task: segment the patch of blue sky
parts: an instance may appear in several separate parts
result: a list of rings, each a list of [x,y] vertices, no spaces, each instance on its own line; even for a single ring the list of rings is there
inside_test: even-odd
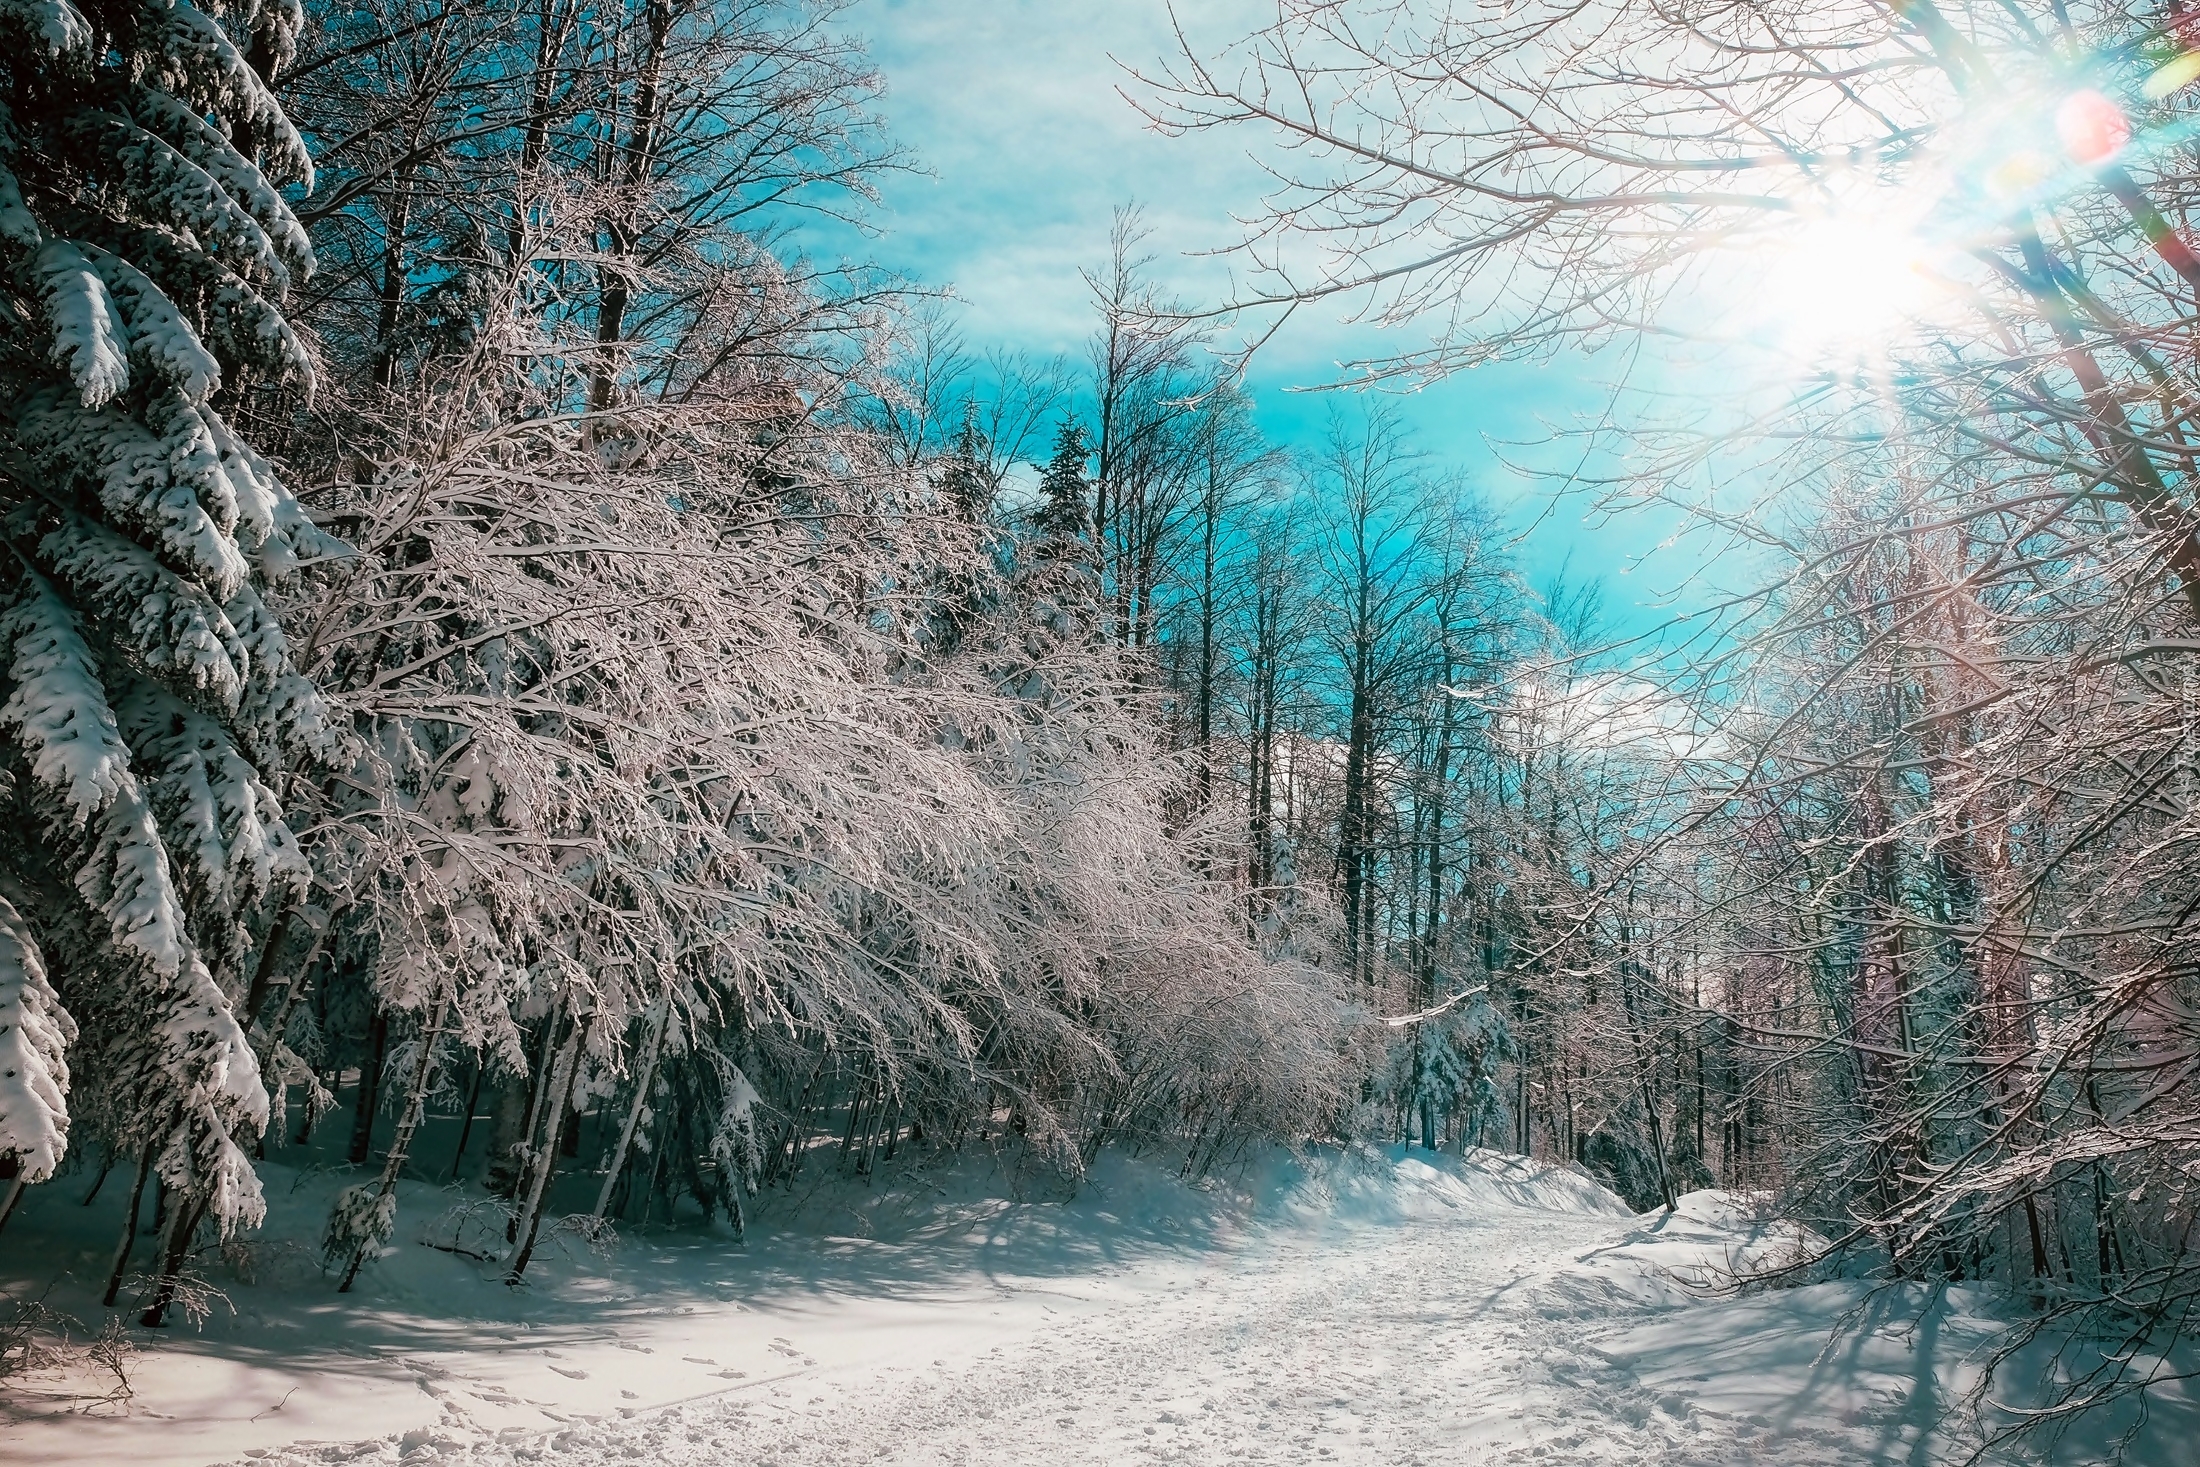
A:
[[[866,259],[928,284],[950,287],[961,302],[959,325],[974,348],[1081,354],[1094,321],[1082,271],[1102,262],[1113,210],[1133,201],[1142,208],[1156,275],[1175,299],[1204,305],[1228,297],[1232,263],[1216,252],[1241,236],[1236,217],[1255,209],[1267,181],[1252,153],[1264,140],[1245,130],[1167,138],[1154,131],[1125,94],[1139,92],[1126,67],[1149,71],[1178,51],[1164,0],[857,0],[845,22],[865,36],[890,88],[881,106],[895,138],[914,151],[925,172],[888,178],[869,235],[829,220],[808,224],[801,241],[815,256]],[[1611,631],[1640,635],[1665,622],[1673,606],[1701,603],[1700,553],[1673,539],[1679,520],[1641,512],[1615,518],[1597,515],[1586,496],[1558,493],[1582,460],[1561,433],[1602,412],[1610,360],[1562,355],[1546,363],[1485,366],[1399,396],[1398,404],[1433,463],[1464,478],[1499,509],[1516,535],[1515,557],[1532,584],[1600,582]],[[1301,311],[1255,356],[1247,382],[1262,429],[1283,446],[1313,443],[1339,394],[1309,390],[1337,382],[1345,363],[1419,347],[1427,333],[1348,320],[1344,304]],[[1179,7],[1195,47],[1217,49],[1273,16],[1267,0],[1199,0]]]

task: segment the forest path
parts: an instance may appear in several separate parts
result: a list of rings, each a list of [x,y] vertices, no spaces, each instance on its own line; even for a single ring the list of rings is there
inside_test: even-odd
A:
[[[861,1462],[1045,1464],[1160,1462],[1508,1463],[1517,1461],[1671,1464],[1817,1461],[1855,1461],[1846,1440],[1812,1431],[1772,1433],[1746,1421],[1697,1411],[1676,1395],[1651,1391],[1586,1343],[1643,1316],[1640,1302],[1608,1298],[1588,1304],[1567,1286],[1564,1264],[1629,1231],[1568,1215],[1506,1214],[1413,1219],[1378,1232],[1294,1239],[1254,1259],[1220,1259],[1165,1293],[1002,1344],[961,1368],[925,1367],[817,1392],[795,1381],[766,1395],[693,1408],[575,1441],[552,1461],[593,1463],[619,1447],[671,1465],[747,1459],[790,1467]]]
[[[1651,1218],[1631,1218],[1584,1182],[1550,1172],[1509,1194],[1419,1167],[1433,1186],[1383,1218],[1309,1213],[1249,1230],[1230,1242],[1148,1260],[1111,1280],[996,1278],[993,1299],[968,1298],[952,1319],[879,1321],[860,1359],[835,1348],[825,1321],[769,1310],[751,1328],[780,1330],[770,1345],[787,1370],[683,1403],[581,1419],[553,1434],[418,1430],[373,1442],[304,1444],[255,1455],[261,1467],[347,1462],[596,1464],[631,1460],[686,1467],[734,1462],[814,1467],[859,1463],[1066,1464],[1139,1462],[1804,1464],[1909,1459],[1900,1433],[1861,1440],[1850,1423],[1706,1410],[1670,1384],[1651,1386],[1591,1343],[1674,1312],[1669,1267],[1725,1256],[1747,1233],[1715,1228],[1682,1238]]]

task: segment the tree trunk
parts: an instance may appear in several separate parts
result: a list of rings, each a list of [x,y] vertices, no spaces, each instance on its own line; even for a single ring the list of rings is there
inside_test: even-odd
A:
[[[560,1141],[579,1067],[578,1053],[586,1023],[576,1014],[551,1079],[547,1116],[549,1128],[536,1155],[523,1208],[516,1221],[520,1224],[519,1246],[505,1274],[506,1285],[516,1285],[524,1274],[537,1239],[542,1208],[560,1151]]]
[[[381,1073],[386,1056],[388,1033],[388,1018],[378,1005],[370,1027],[366,1054],[362,1058],[355,1108],[354,1124],[347,1159],[354,1165],[366,1163],[370,1154],[374,1119],[378,1108]]]
[[[1371,979],[1373,967],[1368,950],[1372,936],[1368,929],[1371,912],[1368,889],[1372,817],[1373,708],[1364,665],[1372,658],[1372,649],[1363,645],[1356,650],[1352,671],[1347,752],[1340,821],[1338,862],[1342,878],[1347,967],[1353,981],[1364,984]]]
[[[465,1104],[465,1112],[449,1175],[450,1182],[456,1182],[460,1174],[474,1122],[487,1069],[487,1055],[476,1053],[474,1070]]]
[[[523,134],[511,217],[507,232],[507,260],[515,271],[519,268],[526,246],[526,225],[535,177],[547,154],[556,92],[557,69],[578,13],[577,0],[538,0],[537,12],[538,32],[536,53],[530,87],[530,102]]]
[[[296,904],[287,904],[271,925],[262,942],[245,1002],[237,1017],[249,1029],[265,1001],[272,984],[275,964],[280,948],[287,939],[298,910]]]
[[[147,1328],[161,1327],[167,1309],[174,1299],[181,1270],[197,1228],[205,1213],[209,1199],[206,1195],[176,1198],[170,1208],[169,1230],[165,1239],[160,1269],[153,1298],[140,1318],[140,1323]]]
[[[668,0],[647,0],[644,13],[647,36],[634,102],[634,118],[625,144],[619,209],[606,223],[611,242],[607,254],[620,262],[611,269],[598,306],[598,360],[593,371],[589,397],[589,410],[600,414],[612,405],[618,373],[617,349],[624,339],[624,318],[631,301],[630,271],[636,246],[635,232],[655,161],[657,131],[661,121],[661,79],[676,7]]]
[[[615,1184],[622,1173],[649,1097],[664,1035],[669,1023],[670,999],[661,997],[650,1016],[641,1059],[636,1071],[636,1090],[615,1145],[592,1216],[605,1217]]]
[[[119,1239],[102,1299],[103,1307],[113,1307],[134,1244],[143,1192],[152,1165],[153,1149],[149,1143],[141,1156],[127,1204],[124,1227]]]
[[[564,1034],[565,1010],[561,1001],[544,1022],[524,1087],[511,1083],[499,1088],[485,1183],[495,1195],[517,1200],[526,1182],[532,1160],[532,1143],[541,1121],[544,1101],[549,1089],[554,1057]],[[517,1242],[518,1218],[514,1212],[507,1233],[507,1242]]]
[[[387,1198],[394,1192],[398,1178],[423,1115],[428,1082],[433,1072],[433,1058],[449,998],[443,995],[423,1028],[419,1055],[413,1067],[405,1107],[393,1136],[378,1183],[377,1196]],[[339,1293],[348,1292],[364,1260],[367,1245],[363,1242],[354,1248],[338,1289]]]
[[[105,1157],[92,1187],[81,1201],[80,1206],[89,1207],[96,1199],[112,1169],[115,1159],[114,1153],[110,1150]]]
[[[388,205],[376,326],[375,351],[371,366],[372,380],[377,388],[387,393],[395,383],[398,352],[395,338],[407,279],[405,260],[407,230],[412,202],[411,169],[401,167],[394,176],[392,197]]]

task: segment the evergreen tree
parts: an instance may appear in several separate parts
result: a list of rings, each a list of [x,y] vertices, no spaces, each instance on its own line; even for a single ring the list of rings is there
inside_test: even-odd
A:
[[[993,505],[996,483],[988,464],[989,445],[977,422],[976,404],[966,404],[964,420],[949,450],[938,483],[947,510],[974,532],[970,559],[945,569],[932,616],[932,649],[935,655],[949,655],[960,645],[970,628],[997,603],[999,573],[1006,568],[998,562],[1007,540],[992,523]]]
[[[961,519],[974,526],[984,526],[992,511],[994,486],[985,469],[986,441],[976,421],[976,405],[970,403],[949,455],[943,478],[943,487],[948,506]]]
[[[1103,633],[1101,568],[1085,470],[1089,449],[1083,429],[1066,416],[1056,433],[1052,455],[1042,471],[1039,504],[1031,520],[1029,545],[1019,551],[1017,566],[1010,582],[1013,599],[1021,608],[1025,627],[1021,652],[1025,665],[1015,680],[1025,700],[1045,703],[1058,693],[1047,666],[1069,648],[1089,648]]]
[[[1091,562],[1094,558],[1094,537],[1089,484],[1084,474],[1090,451],[1081,425],[1066,417],[1058,429],[1051,458],[1043,470],[1040,505],[1034,527],[1041,556],[1053,560]]]
[[[312,183],[309,157],[265,79],[291,55],[303,20],[298,0],[231,0],[205,10],[165,0],[0,0],[0,247],[7,307],[0,315],[0,1064],[0,1152],[27,1182],[50,1176],[68,1140],[72,1111],[114,1150],[145,1153],[170,1190],[168,1272],[202,1217],[226,1228],[260,1216],[259,1187],[240,1140],[264,1124],[268,1097],[233,1001],[266,898],[303,882],[307,869],[270,788],[279,772],[325,742],[321,711],[260,595],[270,581],[331,548],[228,418],[252,386],[311,390],[310,361],[274,302],[313,268],[312,248],[277,185]]]

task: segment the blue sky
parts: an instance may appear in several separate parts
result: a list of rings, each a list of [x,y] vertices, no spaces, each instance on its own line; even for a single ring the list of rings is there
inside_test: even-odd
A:
[[[1149,69],[1175,52],[1163,0],[859,0],[845,19],[867,38],[890,86],[883,109],[898,140],[915,150],[929,175],[889,179],[875,240],[820,233],[811,248],[861,254],[930,283],[951,286],[962,302],[962,326],[974,346],[1076,352],[1093,320],[1079,270],[1102,261],[1113,209],[1134,200],[1145,210],[1156,271],[1182,300],[1205,303],[1223,296],[1229,284],[1228,262],[1204,255],[1238,237],[1232,214],[1254,209],[1264,180],[1249,152],[1266,141],[1249,131],[1167,138],[1154,133],[1118,89],[1137,91],[1123,64]],[[1659,560],[1630,573],[1626,568],[1658,540],[1643,524],[1584,524],[1584,504],[1550,501],[1548,484],[1527,481],[1499,466],[1489,442],[1529,443],[1601,404],[1596,363],[1564,358],[1545,365],[1483,367],[1400,400],[1422,446],[1441,463],[1464,470],[1522,534],[1516,556],[1538,584],[1567,566],[1573,578],[1602,578],[1613,617],[1637,630],[1662,618],[1651,608],[1675,576]],[[1338,362],[1410,347],[1419,338],[1340,320],[1336,310],[1302,313],[1257,357],[1249,383],[1262,424],[1279,443],[1308,442],[1318,431],[1332,396],[1289,391],[1334,380]],[[1273,14],[1272,0],[1191,0],[1184,8],[1196,43],[1223,44]],[[1565,461],[1553,450],[1526,456],[1549,466]]]

